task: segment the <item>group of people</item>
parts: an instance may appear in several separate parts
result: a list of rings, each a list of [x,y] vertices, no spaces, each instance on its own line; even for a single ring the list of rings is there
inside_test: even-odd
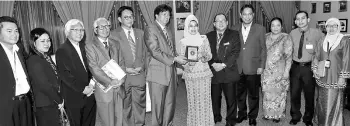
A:
[[[295,16],[295,23],[298,27],[289,34],[282,32],[283,20],[277,17],[270,20],[270,32],[266,34],[264,27],[253,22],[255,11],[252,5],[243,5],[240,11],[242,22],[231,29],[227,29],[228,23],[226,15],[221,13],[216,15],[213,23],[215,30],[200,36],[198,19],[193,15],[189,15],[185,21],[184,36],[176,47],[172,31],[167,27],[172,13],[172,8],[164,4],[156,7],[154,11],[155,22],[148,25],[144,31],[133,27],[134,17],[134,12],[132,8],[127,6],[120,7],[117,13],[120,27],[111,31],[111,23],[105,18],[99,18],[94,21],[93,28],[95,35],[91,41],[84,42],[84,23],[77,19],[71,19],[65,25],[66,41],[54,52],[49,31],[42,28],[35,28],[30,32],[29,51],[29,56],[25,58],[24,44],[18,42],[20,36],[17,22],[14,18],[6,16],[0,17],[0,78],[2,82],[0,112],[0,126],[45,126],[49,125],[60,126],[65,122],[61,115],[61,109],[65,109],[71,126],[94,126],[96,121],[96,114],[100,117],[102,126],[144,126],[146,109],[146,82],[148,82],[151,100],[151,126],[171,126],[176,125],[173,121],[175,111],[177,83],[179,79],[177,74],[179,69],[183,69],[182,76],[186,84],[188,104],[187,121],[187,126],[212,126],[222,121],[221,110],[222,93],[224,94],[227,108],[226,121],[226,126],[233,126],[249,118],[249,125],[256,126],[259,109],[259,86],[263,90],[263,119],[277,123],[285,116],[286,108],[286,98],[290,90],[291,102],[290,114],[292,118],[289,123],[295,126],[301,119],[301,93],[303,89],[305,100],[305,111],[302,121],[308,126],[312,126],[315,109],[315,120],[318,125],[326,125],[339,126],[344,125],[343,114],[343,90],[346,85],[346,79],[350,77],[350,42],[349,38],[340,33],[341,26],[338,18],[329,18],[326,23],[327,35],[323,34],[320,30],[309,27],[310,19],[306,11],[298,11]],[[116,79],[105,72],[104,65],[114,60],[127,75],[122,78]],[[316,103],[313,102],[316,95]],[[247,102],[249,107],[247,112]]]

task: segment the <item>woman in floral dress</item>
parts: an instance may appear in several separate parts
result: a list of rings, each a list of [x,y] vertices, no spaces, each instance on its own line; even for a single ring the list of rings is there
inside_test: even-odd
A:
[[[270,26],[271,32],[266,34],[267,58],[266,62],[266,66],[261,77],[263,97],[263,109],[264,115],[263,119],[268,120],[272,120],[277,123],[279,122],[281,118],[285,116],[287,91],[289,88],[289,73],[292,61],[292,42],[291,37],[287,34],[281,32],[282,28],[282,19],[276,17],[271,20],[271,24]]]
[[[211,78],[213,75],[211,71],[207,62],[212,58],[211,50],[208,39],[205,35],[200,35],[198,31],[198,20],[194,15],[190,15],[186,18],[185,23],[184,34],[184,38],[180,40],[180,55],[185,56],[187,46],[198,46],[198,61],[191,61],[184,65],[184,70],[182,78],[184,79],[186,84],[188,104],[187,121],[187,126],[215,126],[214,121],[212,109],[211,94]]]

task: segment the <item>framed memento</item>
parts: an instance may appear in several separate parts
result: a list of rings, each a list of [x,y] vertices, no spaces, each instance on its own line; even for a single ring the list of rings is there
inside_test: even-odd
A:
[[[339,1],[339,12],[346,12],[347,10],[347,1],[343,0],[345,1]]]
[[[198,60],[198,46],[186,46],[186,50],[185,55],[188,61],[197,62]]]
[[[183,0],[177,0],[176,3],[176,13],[190,13],[191,11],[191,1]]]
[[[177,18],[177,30],[184,30],[185,24],[184,23],[186,18]]]
[[[325,28],[326,21],[318,21],[316,25],[316,28],[320,29],[323,33],[326,33],[326,26]]]
[[[347,29],[348,25],[347,27],[348,19],[339,19],[341,27],[340,33],[341,32],[347,32]]]
[[[323,13],[330,13],[331,11],[331,2],[324,2],[323,9]]]
[[[316,3],[311,3],[312,7],[311,5],[311,13],[316,13]]]

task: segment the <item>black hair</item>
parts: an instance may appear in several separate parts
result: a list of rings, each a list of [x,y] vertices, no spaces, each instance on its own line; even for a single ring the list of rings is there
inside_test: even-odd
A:
[[[254,14],[255,12],[255,11],[254,7],[250,4],[246,4],[242,6],[240,10],[241,15],[242,13],[245,8],[250,8]]]
[[[226,21],[227,21],[227,15],[223,13],[219,13],[215,15],[214,18],[213,22],[216,22],[216,20],[215,20],[217,16],[222,15],[224,16]]]
[[[3,28],[3,24],[1,23],[5,22],[8,22],[15,23],[18,28],[18,24],[16,19],[12,17],[7,16],[3,16],[1,17],[0,18],[0,33],[2,28]]]
[[[35,55],[35,54],[40,56],[41,55],[35,47],[34,44],[37,39],[44,34],[47,34],[48,35],[51,42],[51,45],[47,53],[46,53],[48,56],[53,55],[53,47],[52,40],[48,31],[43,28],[36,28],[34,29],[30,32],[30,33],[29,50],[29,55]]]
[[[154,13],[154,17],[156,20],[156,15],[158,15],[162,12],[164,12],[168,11],[170,15],[171,18],[172,14],[172,8],[169,6],[165,4],[160,4],[162,5],[159,5],[155,8]]]
[[[282,27],[283,23],[282,19],[278,17],[275,17],[271,19],[270,22],[270,27],[271,29],[272,22],[276,20],[280,22],[280,23]]]
[[[308,19],[309,17],[307,12],[302,10],[300,10],[295,14],[294,19],[295,20],[296,20],[296,16],[301,13],[304,13]]]
[[[122,12],[125,10],[129,10],[133,13],[134,13],[133,9],[129,6],[123,6],[119,8],[117,12],[117,16],[120,17],[122,16]]]

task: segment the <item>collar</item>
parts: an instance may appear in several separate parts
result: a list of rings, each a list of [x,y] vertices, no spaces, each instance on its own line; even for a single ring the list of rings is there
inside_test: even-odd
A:
[[[69,39],[68,38],[69,42],[71,42],[72,45],[76,45],[79,46],[79,42],[74,42]]]
[[[106,41],[103,40],[99,37],[97,37],[99,41],[103,44],[105,44],[102,42],[107,42],[107,45],[109,45],[109,40],[108,42],[109,39],[107,37]]]
[[[165,29],[165,28],[166,27],[161,24],[156,20],[156,21],[163,31]]]
[[[305,33],[309,31],[310,29],[309,25],[306,29],[307,30],[304,30]],[[298,28],[298,29],[301,34],[303,30],[300,28]]]
[[[246,28],[250,28],[251,27],[253,22],[251,22],[251,24],[250,22]],[[242,28],[244,28],[245,27],[243,23],[242,24]]]
[[[132,28],[129,30],[123,27],[122,26],[123,31],[127,34],[125,35],[128,36],[128,31],[131,31],[130,35],[131,34],[135,33],[134,32],[133,28]]]
[[[18,52],[19,48],[16,43],[15,45],[14,43],[12,52]],[[10,50],[2,43],[4,42],[0,42],[0,43],[2,47],[10,52]]]

